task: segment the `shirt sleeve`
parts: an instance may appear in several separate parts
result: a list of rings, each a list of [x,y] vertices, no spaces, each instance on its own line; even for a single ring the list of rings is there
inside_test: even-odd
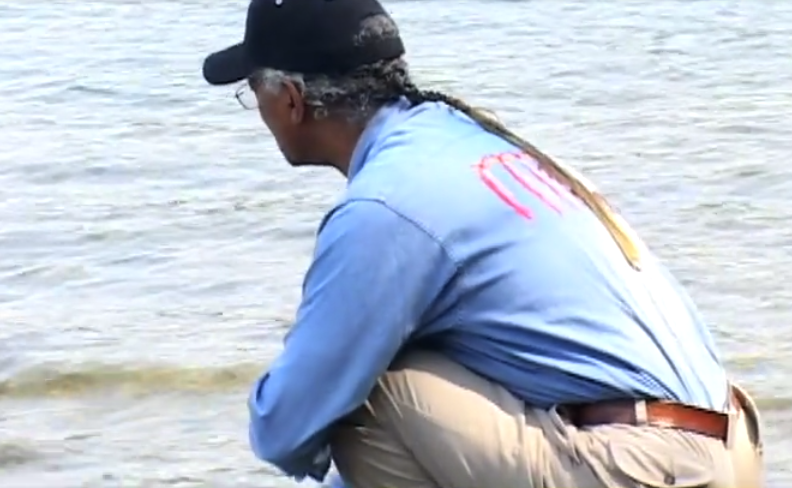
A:
[[[249,401],[251,447],[257,457],[277,466],[287,475],[302,479],[307,475],[321,482],[329,469],[328,429],[333,423],[363,404],[377,381],[412,334],[456,271],[456,267],[439,242],[418,226],[377,200],[355,200],[343,204],[326,218],[318,236],[314,260],[305,278],[302,301],[293,327],[286,338],[284,349],[268,371],[254,386]]]

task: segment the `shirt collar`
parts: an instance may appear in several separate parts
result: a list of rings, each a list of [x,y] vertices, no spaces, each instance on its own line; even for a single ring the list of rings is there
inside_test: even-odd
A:
[[[376,142],[385,131],[395,122],[401,119],[403,114],[410,108],[410,104],[404,97],[398,101],[392,104],[381,107],[367,124],[356,145],[351,157],[348,174],[348,181],[351,181],[361,170],[369,158],[372,149]]]

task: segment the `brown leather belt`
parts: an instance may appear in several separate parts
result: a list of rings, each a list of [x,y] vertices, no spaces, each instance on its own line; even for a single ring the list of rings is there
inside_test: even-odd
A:
[[[719,439],[726,442],[729,434],[729,418],[727,414],[677,403],[662,401],[645,401],[645,420],[639,423],[638,412],[642,407],[633,399],[623,401],[613,401],[582,405],[568,405],[561,408],[560,412],[568,417],[571,422],[580,427],[610,424],[647,425],[657,427],[678,429]],[[740,403],[732,396],[732,406],[739,409]]]

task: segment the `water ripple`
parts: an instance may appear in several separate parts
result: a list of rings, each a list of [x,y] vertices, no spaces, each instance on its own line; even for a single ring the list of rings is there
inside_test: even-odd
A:
[[[250,364],[242,364],[226,367],[199,367],[189,368],[172,365],[132,365],[95,364],[76,367],[72,365],[43,367],[39,366],[19,371],[12,376],[0,379],[0,398],[29,399],[50,397],[57,398],[86,396],[112,393],[133,396],[169,395],[185,393],[197,393],[214,394],[228,392],[238,393],[245,390],[263,370],[262,365]]]

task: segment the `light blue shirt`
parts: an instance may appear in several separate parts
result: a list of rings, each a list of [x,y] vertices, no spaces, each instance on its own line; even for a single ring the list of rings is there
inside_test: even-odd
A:
[[[427,339],[436,350],[504,387],[533,407],[628,398],[661,398],[719,410],[726,404],[727,380],[711,336],[688,296],[652,255],[644,255],[642,273],[631,268],[608,232],[585,206],[544,174],[531,159],[515,156],[516,149],[443,104],[426,103],[411,109],[403,103],[381,110],[366,129],[353,155],[346,194],[321,223],[312,264],[305,278],[302,302],[281,354],[254,387],[249,400],[251,446],[256,455],[294,477],[323,478],[328,468],[328,427],[361,405],[399,350],[417,338]]]

